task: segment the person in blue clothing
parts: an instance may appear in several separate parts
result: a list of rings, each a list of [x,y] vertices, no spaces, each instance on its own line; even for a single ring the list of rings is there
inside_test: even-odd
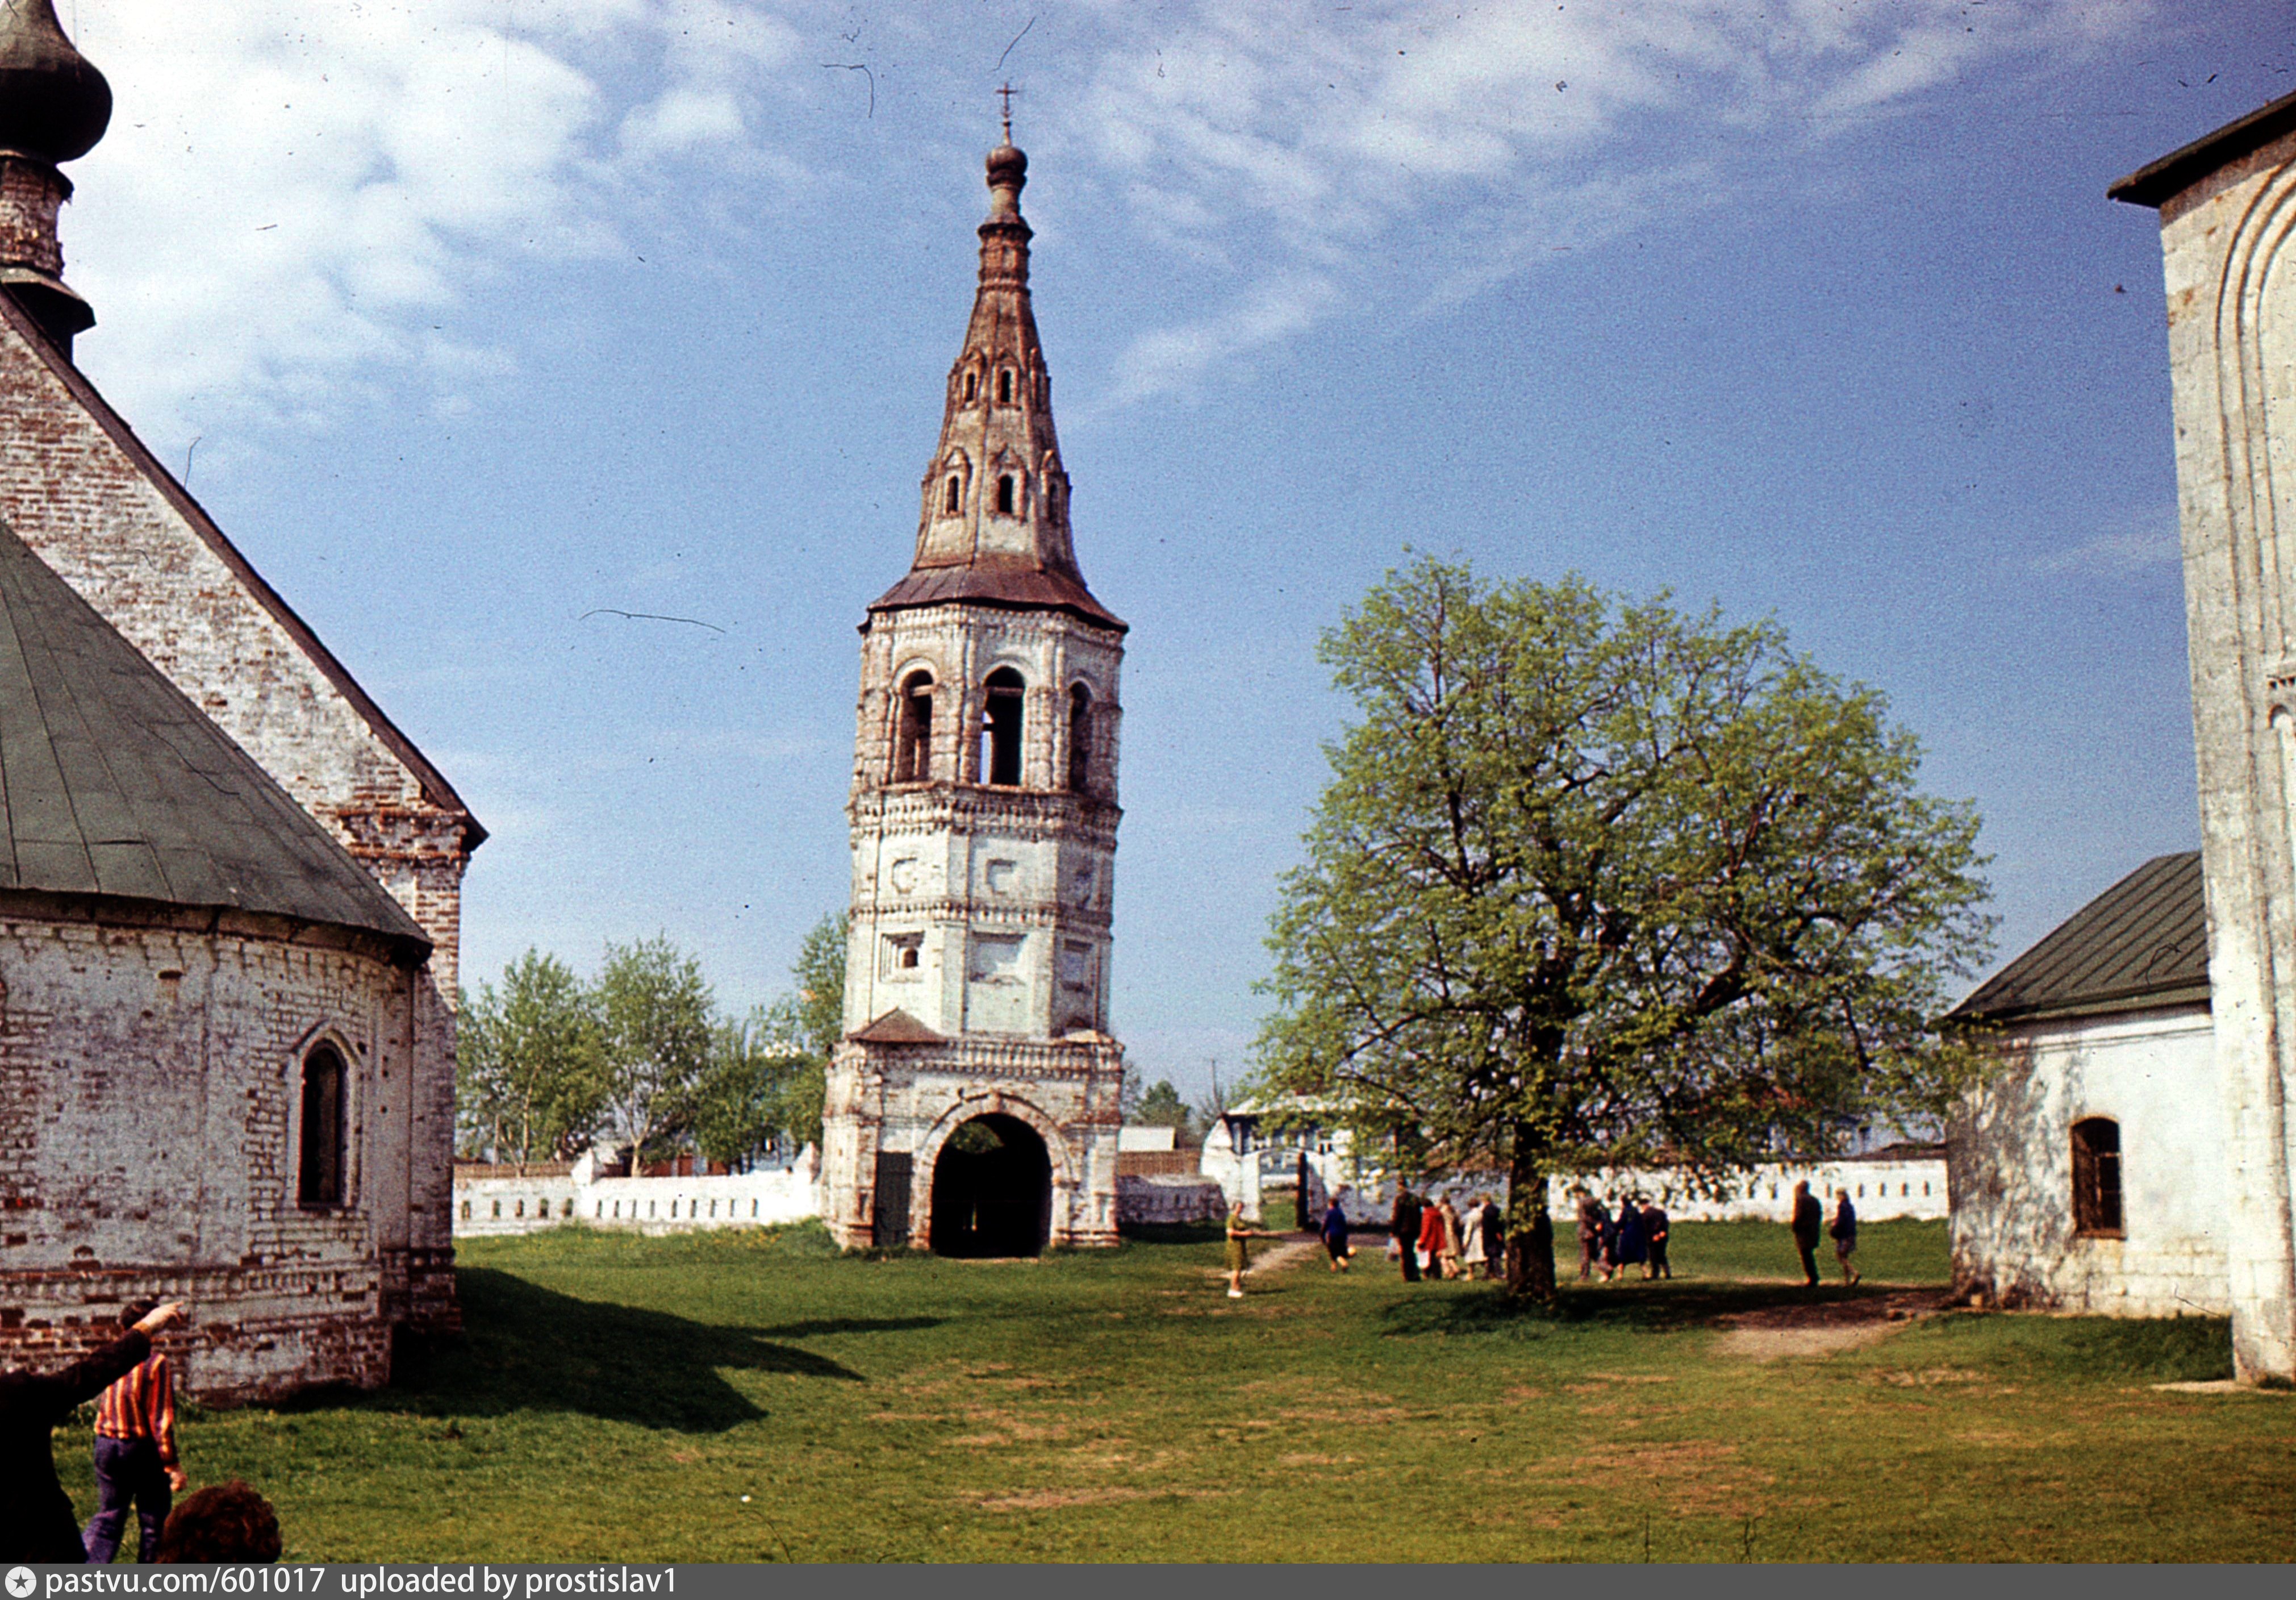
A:
[[[1333,1194],[1321,1221],[1320,1233],[1332,1272],[1348,1270],[1352,1251],[1349,1243],[1348,1221],[1339,1194]]]
[[[1853,1285],[1860,1282],[1861,1275],[1852,1267],[1851,1257],[1857,1246],[1857,1216],[1847,1188],[1837,1190],[1837,1210],[1829,1228],[1846,1285]]]

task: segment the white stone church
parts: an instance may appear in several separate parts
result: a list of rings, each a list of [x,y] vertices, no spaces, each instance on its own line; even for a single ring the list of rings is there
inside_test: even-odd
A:
[[[2163,246],[2202,849],[2145,864],[1972,995],[1957,1014],[2003,1029],[2009,1071],[1966,1107],[1955,1130],[1955,1266],[1963,1287],[2010,1302],[2148,1314],[2229,1310],[2236,1370],[2243,1379],[2296,1380],[2296,275],[2281,269],[2296,222],[2296,94],[2288,95],[2115,184],[2112,197],[2158,210]]]

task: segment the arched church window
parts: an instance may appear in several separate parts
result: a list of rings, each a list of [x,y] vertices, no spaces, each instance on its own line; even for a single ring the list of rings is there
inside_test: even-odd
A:
[[[979,374],[974,372],[967,372],[964,376],[964,398],[968,404],[977,398],[979,383]]]
[[[1067,787],[1071,792],[1089,793],[1093,734],[1092,696],[1086,685],[1078,684],[1071,687],[1070,700]]]
[[[1013,374],[1009,368],[999,373],[998,388],[998,400],[1000,404],[1009,405],[1013,402],[1014,388]]]
[[[1009,667],[997,669],[987,678],[980,766],[986,784],[1017,787],[1021,782],[1025,684],[1018,672]]]
[[[2077,1235],[2121,1236],[2123,1233],[2120,1134],[2118,1123],[2110,1118],[2092,1117],[2075,1123],[2071,1129],[2074,1225]]]
[[[960,510],[961,494],[961,479],[959,474],[953,472],[947,476],[945,486],[944,503],[944,513],[954,513]]]
[[[891,781],[900,783],[929,781],[931,775],[931,751],[933,681],[929,672],[914,672],[903,683],[898,695],[895,746]]]
[[[1010,514],[1015,513],[1017,503],[1017,481],[1014,475],[1008,473],[999,476],[997,490],[997,510],[1000,513]]]
[[[308,1053],[302,1063],[299,1145],[298,1155],[298,1203],[311,1208],[338,1207],[344,1202],[346,1069],[342,1057],[331,1045],[322,1043]]]

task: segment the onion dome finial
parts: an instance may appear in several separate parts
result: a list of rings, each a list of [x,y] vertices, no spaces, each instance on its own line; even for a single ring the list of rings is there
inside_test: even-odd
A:
[[[51,0],[0,0],[0,149],[17,150],[56,164],[84,156],[104,135],[112,110],[112,91],[102,73],[81,55],[63,32]]]

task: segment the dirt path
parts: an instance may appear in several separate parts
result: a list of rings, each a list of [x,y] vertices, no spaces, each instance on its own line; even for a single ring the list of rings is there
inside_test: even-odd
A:
[[[1779,1306],[1732,1315],[1719,1320],[1726,1330],[1718,1346],[1723,1353],[1759,1361],[1828,1354],[1879,1342],[1900,1328],[1939,1311],[1948,1295],[1943,1289],[1906,1289],[1857,1299]]]
[[[1322,1254],[1321,1240],[1316,1234],[1288,1234],[1271,1249],[1252,1257],[1243,1280],[1248,1290],[1255,1279],[1298,1266],[1303,1260]],[[1206,1275],[1211,1279],[1224,1284],[1227,1276],[1224,1268],[1216,1268]]]

